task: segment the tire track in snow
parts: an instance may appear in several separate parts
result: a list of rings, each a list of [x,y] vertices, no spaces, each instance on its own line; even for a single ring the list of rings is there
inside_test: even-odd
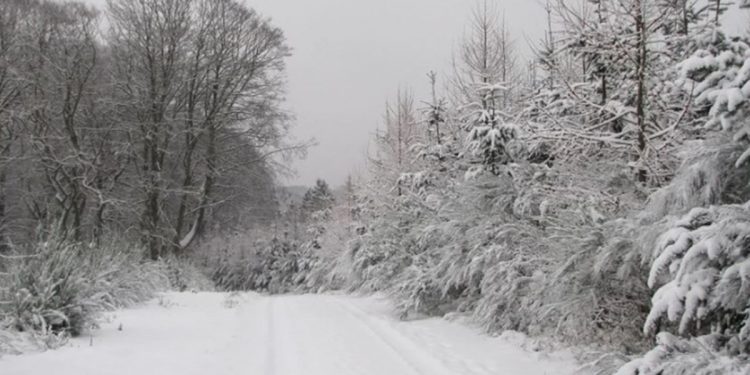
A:
[[[401,323],[391,318],[389,310],[374,300],[330,295],[286,296],[263,296],[251,293],[243,294],[239,305],[231,307],[227,303],[228,295],[217,293],[174,293],[167,296],[180,303],[170,308],[163,307],[155,300],[142,307],[123,311],[117,321],[106,323],[97,333],[97,345],[91,347],[86,339],[72,339],[70,345],[57,351],[18,357],[3,357],[0,361],[1,375],[34,375],[46,373],[64,375],[128,375],[136,373],[175,375],[415,375],[573,374],[576,367],[573,359],[549,360],[525,352],[516,345],[481,336],[470,330],[441,321]],[[126,330],[118,330],[116,324],[125,321]],[[407,329],[413,323],[418,330]]]
[[[446,370],[445,367],[439,359],[432,356],[406,337],[401,335],[390,327],[375,323],[376,318],[368,315],[362,311],[339,300],[334,300],[335,304],[346,314],[359,323],[361,327],[365,328],[371,335],[390,349],[397,357],[411,368],[418,374],[423,375],[456,375]],[[411,358],[407,354],[412,354]]]
[[[271,297],[263,298],[267,301],[266,313],[265,315],[267,328],[266,333],[267,348],[265,361],[266,363],[266,368],[265,375],[276,375],[276,349],[274,319],[274,302],[275,298]]]

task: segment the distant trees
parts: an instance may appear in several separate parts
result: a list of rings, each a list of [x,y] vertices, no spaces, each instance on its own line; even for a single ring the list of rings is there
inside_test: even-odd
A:
[[[309,215],[315,212],[333,208],[335,200],[333,194],[325,180],[317,179],[315,185],[307,190],[302,200],[301,207]]]
[[[271,155],[293,151],[299,146],[285,144],[289,116],[279,107],[283,99],[284,59],[290,54],[282,32],[253,10],[234,0],[160,0],[110,1],[104,14],[79,2],[5,1],[0,6],[0,196],[0,242],[22,243],[32,239],[37,227],[58,230],[76,240],[98,240],[109,232],[139,236],[154,260],[169,251],[184,249],[214,224],[234,227],[275,215],[274,176],[276,167]],[[109,29],[102,35],[100,28],[103,16]]]

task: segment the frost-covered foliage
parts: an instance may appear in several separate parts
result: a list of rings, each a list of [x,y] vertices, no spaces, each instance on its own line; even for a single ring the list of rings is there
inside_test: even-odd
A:
[[[651,196],[647,207],[639,214],[640,230],[648,234],[636,240],[643,258],[651,268],[647,275],[649,286],[659,288],[653,295],[650,311],[643,322],[643,330],[648,334],[657,333],[657,347],[641,358],[636,359],[621,369],[621,374],[697,373],[702,374],[746,373],[748,356],[747,322],[748,316],[748,295],[747,276],[743,274],[748,257],[748,227],[750,216],[747,203],[750,199],[750,169],[735,167],[736,156],[743,152],[743,146],[725,141],[706,141],[689,146],[694,155],[687,160],[672,183]],[[666,331],[678,333],[688,338],[675,338]]]
[[[344,251],[351,236],[352,224],[349,212],[341,207],[312,212],[305,223],[306,231],[297,239],[284,235],[265,235],[259,232],[240,234],[228,237],[218,237],[204,243],[198,252],[192,255],[203,267],[219,289],[231,291],[240,291],[253,290],[274,293],[281,293],[315,291],[334,288],[341,288],[344,284],[342,278],[346,276],[336,272],[341,261],[339,254]]]
[[[725,136],[718,136],[708,140],[694,141],[688,142],[682,150],[683,162],[677,171],[673,182],[649,196],[649,209],[643,213],[658,219],[666,215],[683,213],[695,207],[706,206],[723,203],[743,203],[750,200],[750,168],[736,168],[735,161],[744,151],[744,145],[733,142]]]
[[[254,237],[255,233],[216,237],[204,242],[192,256],[206,271],[211,279],[220,290],[234,291],[251,290],[268,290],[272,278],[279,280],[279,274],[287,269],[290,263],[285,261],[296,244],[295,242],[273,238],[266,238],[262,236]]]
[[[562,30],[551,30],[539,52],[545,83],[530,93],[524,111],[536,136],[550,146],[558,158],[605,157],[612,162],[618,161],[650,186],[659,187],[668,183],[680,161],[673,151],[695,131],[688,125],[696,119],[689,96],[676,83],[678,72],[675,64],[696,49],[689,41],[705,27],[705,9],[700,17],[694,14],[694,7],[688,3],[645,0],[597,0],[578,3],[558,2],[549,10],[561,24]]]
[[[170,266],[165,263],[143,262],[143,250],[114,245],[98,246],[70,243],[52,238],[33,248],[16,252],[1,259],[9,264],[3,279],[0,307],[0,330],[7,329],[44,335],[77,335],[96,326],[100,313],[124,306],[129,306],[152,297],[156,292],[169,289]]]
[[[328,209],[333,205],[335,200],[331,191],[327,183],[321,179],[317,179],[314,187],[310,188],[305,194],[302,201],[302,209],[307,212],[313,212]]]
[[[215,290],[215,286],[206,273],[200,266],[196,264],[188,257],[168,257],[160,260],[161,267],[165,268],[171,290],[183,292],[211,291]]]
[[[670,220],[671,228],[658,238],[652,255],[653,259],[648,281],[650,287],[659,287],[652,298],[652,307],[644,325],[644,333],[649,334],[672,329],[681,335],[694,338],[689,340],[676,338],[664,331],[657,336],[657,347],[643,357],[632,362],[621,369],[620,374],[642,374],[679,373],[691,368],[691,373],[711,374],[746,373],[750,370],[750,321],[750,204],[740,205],[727,205],[695,208],[683,217]]]
[[[503,164],[507,163],[512,160],[511,142],[518,138],[519,129],[515,124],[500,123],[494,111],[488,111],[482,113],[476,124],[469,131],[468,139],[469,151],[476,156],[481,158],[486,165],[493,166],[498,163]]]
[[[588,342],[593,338],[618,346],[625,336],[636,349],[644,347],[639,335],[643,321],[632,317],[647,309],[648,293],[639,258],[630,259],[625,246],[612,245],[607,252],[598,253],[606,244],[605,235],[619,231],[616,224],[603,226],[607,219],[633,208],[643,194],[627,177],[607,172],[608,165],[563,165],[550,167],[546,164],[523,163],[504,166],[499,175],[480,174],[472,180],[449,183],[436,174],[430,184],[416,183],[410,191],[400,197],[373,195],[363,205],[362,218],[367,230],[356,239],[356,250],[344,255],[351,258],[353,288],[360,290],[384,290],[392,293],[403,316],[440,315],[456,311],[471,314],[490,331],[510,329],[539,334],[556,334],[576,342]],[[568,178],[572,168],[580,177],[573,180]],[[623,242],[632,234],[622,231]],[[613,330],[624,332],[613,336]]]
[[[747,38],[734,37],[730,39],[717,30],[711,38],[703,42],[700,49],[679,65],[683,85],[690,86],[690,90],[694,93],[696,105],[708,107],[708,120],[705,124],[705,128],[718,128],[731,134],[733,142],[742,142],[746,145],[750,140],[750,82],[750,45]],[[735,165],[739,168],[750,160],[750,145],[737,159]]]
[[[646,334],[657,334],[657,346],[642,357],[634,360],[622,368],[618,374],[655,374],[678,373],[715,374],[744,374],[750,372],[750,232],[750,170],[747,166],[750,151],[748,147],[748,102],[750,96],[750,53],[746,38],[727,38],[718,29],[696,40],[699,49],[678,66],[681,72],[681,85],[691,92],[703,116],[703,128],[708,130],[709,139],[692,142],[682,167],[672,183],[652,196],[644,217],[658,218],[665,215],[674,215],[660,221],[665,224],[658,237],[644,246],[650,246],[648,285],[656,289],[643,329]],[[673,337],[670,331],[680,334],[683,338]]]
[[[748,255],[747,231],[750,218],[747,203],[750,199],[750,169],[735,167],[734,158],[742,153],[743,147],[731,142],[704,141],[686,146],[692,152],[672,183],[653,194],[645,208],[630,223],[636,227],[631,233],[628,248],[622,249],[641,259],[651,270],[641,276],[648,285],[658,289],[653,295],[651,305],[641,312],[638,319],[647,335],[657,334],[657,347],[641,358],[636,359],[621,369],[621,374],[652,374],[695,373],[702,374],[747,373],[748,340],[745,328],[748,317],[748,279],[743,274]],[[668,331],[680,334],[688,338],[673,338]]]
[[[740,341],[750,342],[750,317],[748,311],[750,304],[750,205],[740,206],[715,206],[708,208],[696,208],[684,217],[674,222],[674,227],[662,235],[657,245],[648,282],[651,288],[661,285],[653,296],[653,304],[644,329],[648,334],[657,330],[663,317],[671,321],[679,321],[678,330],[680,334],[708,330],[737,335]]]
[[[747,354],[739,355],[735,353],[727,353],[724,349],[725,339],[719,335],[708,335],[695,339],[689,340],[677,337],[669,333],[664,332],[657,335],[656,340],[657,346],[642,357],[625,364],[617,371],[615,375],[643,375],[678,374],[713,375],[742,375],[750,373],[750,358]]]

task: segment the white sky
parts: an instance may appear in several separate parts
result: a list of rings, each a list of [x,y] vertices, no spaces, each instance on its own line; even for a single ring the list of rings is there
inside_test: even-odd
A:
[[[297,116],[292,134],[299,140],[316,139],[319,145],[309,150],[308,157],[293,164],[299,176],[283,183],[291,185],[312,185],[316,178],[323,178],[334,186],[342,184],[348,174],[364,167],[369,141],[382,120],[386,100],[394,95],[400,86],[412,88],[418,101],[428,97],[429,87],[426,73],[433,69],[444,77],[449,71],[452,51],[461,38],[476,0],[245,0],[247,4],[271,19],[273,24],[283,29],[294,54],[288,61],[288,108]],[[491,0],[506,14],[506,23],[520,53],[529,54],[526,40],[539,41],[545,27],[545,15],[541,0]],[[736,26],[746,24],[747,16],[729,15],[727,22]],[[102,6],[106,0],[84,0]]]

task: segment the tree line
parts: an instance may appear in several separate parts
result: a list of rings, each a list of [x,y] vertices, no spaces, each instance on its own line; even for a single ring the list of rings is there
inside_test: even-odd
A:
[[[142,241],[152,259],[184,249],[203,233],[265,221],[276,216],[274,180],[281,167],[276,156],[301,149],[287,140],[290,116],[283,108],[285,59],[291,54],[282,31],[257,12],[236,0],[153,0],[109,1],[103,11],[75,1],[10,0],[0,3],[0,246],[4,249],[34,241],[53,233],[71,240],[97,242],[113,234]]]

